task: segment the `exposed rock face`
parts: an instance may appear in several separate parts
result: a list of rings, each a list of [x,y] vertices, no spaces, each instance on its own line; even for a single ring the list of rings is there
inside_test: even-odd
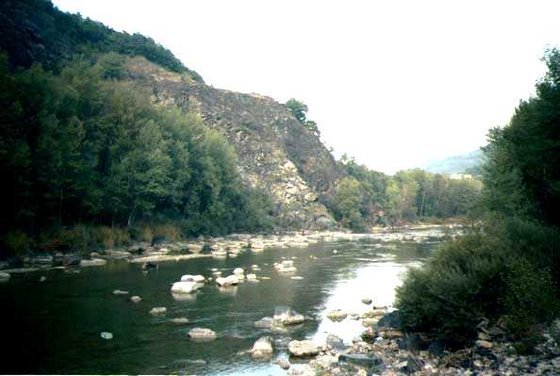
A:
[[[251,94],[243,94],[214,88],[207,85],[182,78],[179,74],[168,72],[142,58],[133,58],[128,60],[129,77],[138,84],[152,89],[154,101],[166,105],[176,105],[188,111],[199,113],[208,127],[215,129],[222,133],[235,148],[238,156],[238,167],[245,184],[260,189],[268,195],[276,206],[279,223],[282,227],[305,228],[325,228],[333,225],[334,221],[321,202],[332,194],[335,182],[341,175],[333,157],[321,142],[318,135],[307,129],[297,120],[285,106],[267,97]]]

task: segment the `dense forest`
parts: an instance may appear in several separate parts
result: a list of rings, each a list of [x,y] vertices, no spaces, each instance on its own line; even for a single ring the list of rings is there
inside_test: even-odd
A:
[[[507,127],[493,129],[489,134],[489,143],[484,152],[487,160],[483,168],[483,188],[481,198],[482,220],[478,226],[473,226],[468,235],[445,245],[423,268],[411,270],[398,294],[398,303],[405,327],[413,331],[428,331],[437,338],[461,344],[475,337],[477,324],[484,318],[501,324],[518,343],[518,351],[530,351],[539,338],[539,327],[556,318],[560,310],[560,218],[558,210],[560,200],[560,51],[552,50],[545,55],[549,73],[536,85],[536,96],[520,103]]]

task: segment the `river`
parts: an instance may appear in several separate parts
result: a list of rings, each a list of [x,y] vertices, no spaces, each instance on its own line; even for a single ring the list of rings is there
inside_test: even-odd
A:
[[[226,375],[245,374],[284,375],[285,371],[271,362],[254,361],[247,353],[256,339],[265,334],[273,336],[276,346],[275,357],[286,357],[286,347],[290,339],[311,339],[320,344],[330,332],[349,342],[363,331],[360,322],[349,318],[337,323],[325,318],[328,312],[337,309],[361,314],[372,307],[361,302],[362,298],[369,297],[376,306],[392,305],[394,298],[394,289],[399,284],[404,271],[410,266],[420,265],[434,250],[440,240],[382,242],[374,237],[350,241],[322,242],[303,248],[270,249],[257,253],[248,251],[236,257],[221,260],[206,258],[177,262],[160,263],[158,270],[146,273],[136,264],[116,260],[102,267],[82,268],[74,271],[52,270],[13,276],[10,281],[0,284],[1,316],[4,328],[1,373],[48,374],[147,374],[187,374]],[[246,282],[236,287],[220,290],[211,281],[195,294],[173,297],[169,286],[184,274],[201,274],[210,278],[215,267],[228,276],[236,266],[251,270],[252,264],[261,267],[255,274],[264,278],[257,283]],[[283,333],[274,333],[254,327],[253,322],[265,316],[272,316],[276,306],[289,306],[308,318],[303,325]],[[194,326],[210,328],[218,334],[218,341],[206,343],[193,342],[188,339],[187,332]],[[292,259],[297,268],[296,279],[277,273],[272,264],[285,259]],[[166,316],[149,315],[150,308],[159,306],[167,307]],[[191,321],[186,325],[173,324],[170,318],[185,317]],[[131,294],[141,296],[143,301],[135,304],[130,301]],[[129,290],[129,295],[114,295],[114,289]],[[109,340],[101,338],[100,332],[110,332],[114,337]]]

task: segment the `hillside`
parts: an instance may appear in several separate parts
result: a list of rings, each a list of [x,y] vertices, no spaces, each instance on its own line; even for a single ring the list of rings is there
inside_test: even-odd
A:
[[[467,153],[448,157],[430,162],[425,167],[426,170],[433,173],[441,173],[452,174],[471,173],[476,172],[482,162],[482,154],[481,149]]]
[[[334,183],[342,173],[337,169],[335,160],[315,134],[302,126],[285,106],[268,97],[238,93],[216,89],[204,84],[181,79],[180,75],[169,72],[141,58],[128,59],[129,76],[135,84],[143,87],[151,86],[155,102],[167,105],[176,105],[188,112],[199,113],[207,126],[220,132],[236,149],[239,161],[239,170],[244,181],[251,186],[264,191],[277,206],[277,215],[281,225],[289,227],[312,227],[330,225],[330,216],[321,202],[333,193]]]
[[[207,85],[197,73],[187,68],[166,49],[145,36],[116,32],[97,22],[60,12],[49,2],[41,0],[4,1],[0,9],[0,46],[7,54],[11,69],[18,67],[27,68],[37,63],[57,75],[69,64],[77,60],[86,60],[90,64],[115,64],[104,74],[106,78],[120,81],[137,88],[137,92],[152,92],[151,101],[160,107],[181,109],[183,114],[198,114],[207,127],[223,135],[235,151],[238,171],[243,185],[264,193],[272,202],[272,214],[277,228],[321,228],[335,225],[324,204],[333,193],[335,182],[342,174],[333,158],[315,134],[304,127],[285,106],[269,98],[220,90]],[[107,59],[106,53],[114,54]]]

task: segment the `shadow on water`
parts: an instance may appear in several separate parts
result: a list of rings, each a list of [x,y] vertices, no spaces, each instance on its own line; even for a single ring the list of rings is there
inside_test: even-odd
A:
[[[69,273],[59,270],[15,276],[8,283],[0,284],[0,298],[3,304],[0,316],[5,328],[1,373],[77,373],[81,374],[116,373],[190,373],[223,375],[243,373],[262,374],[285,374],[280,368],[270,363],[253,361],[244,351],[249,350],[256,339],[265,334],[272,335],[280,352],[284,352],[290,339],[312,338],[321,341],[327,332],[339,335],[348,341],[360,333],[359,322],[347,320],[336,324],[325,318],[326,312],[339,308],[358,313],[368,308],[360,301],[364,296],[372,297],[377,305],[391,304],[395,287],[407,265],[416,265],[429,256],[435,244],[359,242],[318,243],[305,249],[272,249],[259,253],[246,252],[235,258],[217,259],[199,259],[182,262],[160,263],[159,271],[143,274],[139,265],[116,261],[100,268],[83,268],[77,273]],[[196,294],[174,298],[169,287],[184,274],[202,274],[210,278],[212,268],[217,268],[227,275],[236,267],[243,267],[248,271],[253,264],[259,265],[258,277],[270,277],[257,283],[246,282],[236,288],[220,289],[209,282]],[[254,327],[253,322],[265,316],[273,315],[275,306],[290,306],[308,318],[303,325],[283,333],[272,333]],[[209,327],[217,332],[219,340],[209,343],[194,343],[187,338],[188,330],[194,326]],[[274,270],[273,263],[288,258],[293,259],[297,269],[296,275],[304,279],[293,279]],[[168,307],[166,316],[154,317],[149,314],[150,308],[158,306]],[[175,325],[168,319],[185,316],[191,321],[186,325]],[[100,332],[111,332],[114,338],[108,341],[100,337]],[[141,295],[142,301],[136,304],[129,301],[131,295]],[[113,295],[115,289],[128,290],[130,295]],[[43,282],[38,282],[42,275],[48,278]]]

